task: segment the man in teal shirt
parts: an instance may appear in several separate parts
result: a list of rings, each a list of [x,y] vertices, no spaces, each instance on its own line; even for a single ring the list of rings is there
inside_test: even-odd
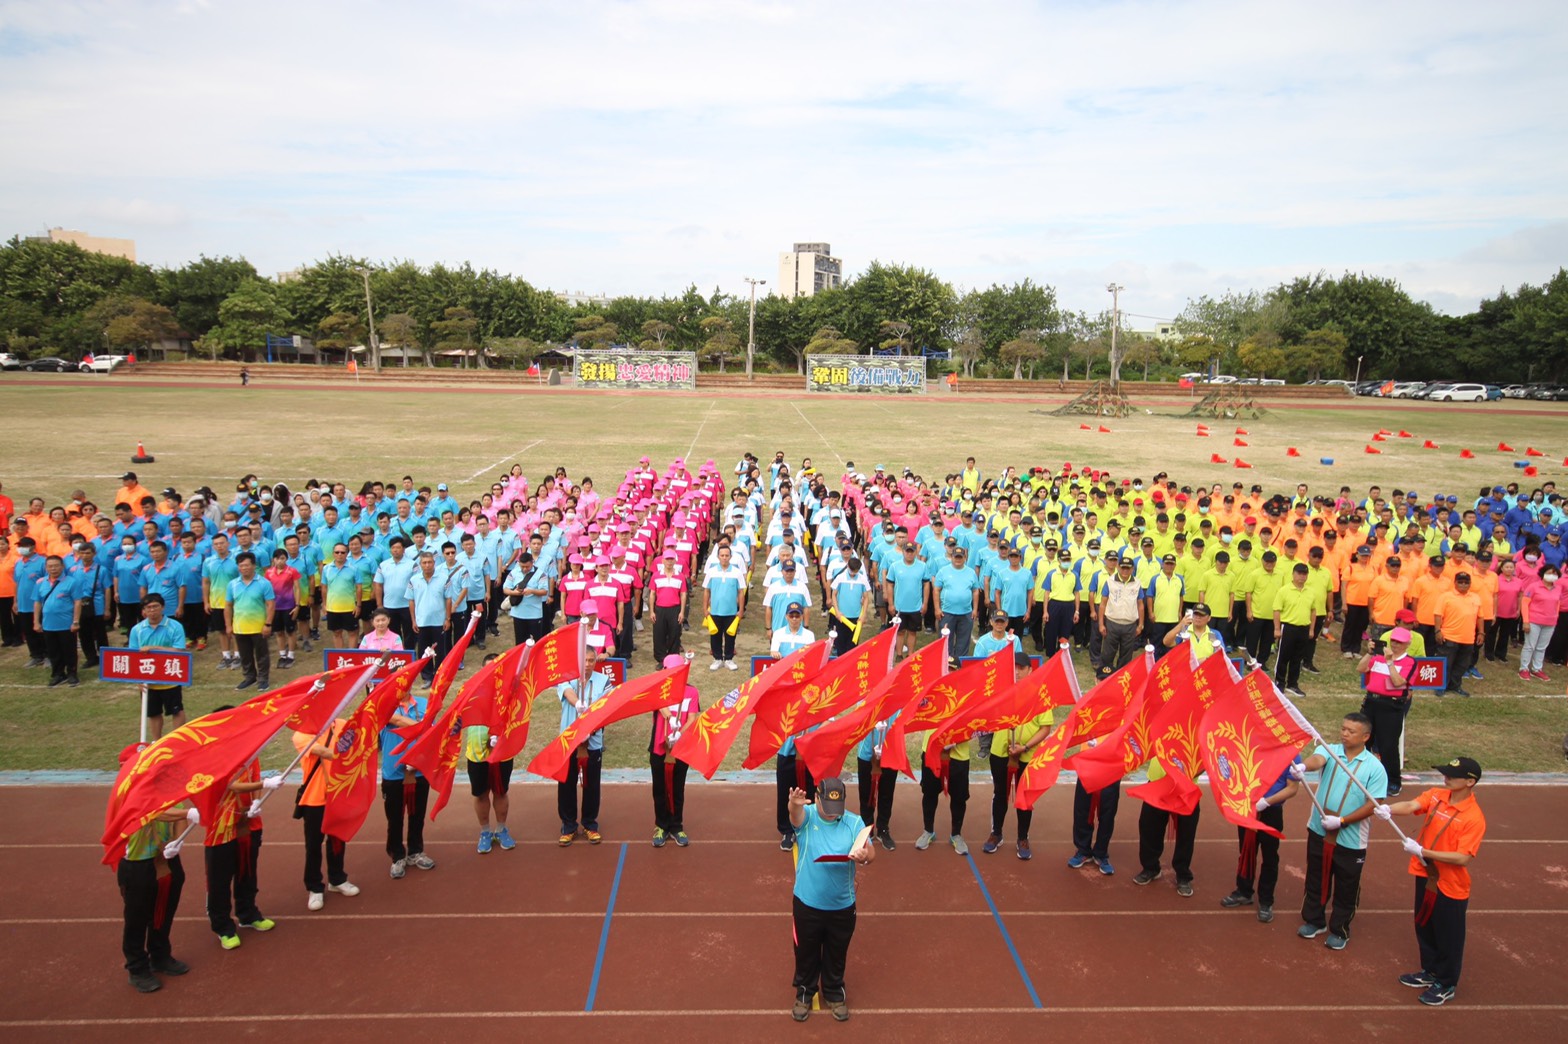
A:
[[[842,779],[833,776],[820,783],[816,804],[809,804],[806,792],[796,787],[789,795],[789,820],[796,836],[793,929],[795,962],[793,1018],[800,1023],[808,1019],[818,990],[837,1022],[849,1019],[845,990],[847,954],[856,923],[856,869],[874,860],[875,846],[855,844],[865,825],[859,815],[845,812],[845,788]]]
[[[980,582],[974,570],[967,564],[967,553],[963,547],[955,546],[950,551],[950,562],[938,571],[932,581],[941,614],[941,626],[950,633],[949,654],[952,662],[969,653],[974,621],[980,598]]]

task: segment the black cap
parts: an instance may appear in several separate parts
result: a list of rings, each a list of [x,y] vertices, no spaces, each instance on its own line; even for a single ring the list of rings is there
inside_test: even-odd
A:
[[[1171,554],[1166,554],[1162,559],[1162,564],[1175,564],[1177,560],[1175,556]]]
[[[1477,761],[1468,757],[1458,757],[1445,764],[1431,766],[1446,778],[1458,778],[1479,781],[1482,775],[1482,769]]]
[[[846,789],[841,778],[830,777],[818,783],[816,804],[819,814],[835,818],[844,814]]]
[[[1209,607],[1206,603],[1200,602],[1194,604],[1192,612],[1196,615],[1203,615],[1208,616],[1212,615]]]

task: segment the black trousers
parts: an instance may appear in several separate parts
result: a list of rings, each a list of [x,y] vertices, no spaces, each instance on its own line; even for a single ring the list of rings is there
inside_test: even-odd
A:
[[[255,681],[264,686],[270,683],[270,654],[268,637],[262,632],[255,633],[234,633],[234,639],[242,674],[242,680]]]
[[[1418,920],[1428,889],[1436,891],[1435,884],[1423,876],[1416,878],[1414,904],[1418,918],[1415,930],[1423,970],[1437,979],[1443,987],[1456,988],[1462,971],[1468,901],[1450,898],[1438,891],[1430,914],[1424,924]]]
[[[871,761],[857,758],[859,806],[861,818],[868,825],[873,825],[877,834],[889,831],[891,814],[894,801],[894,789],[899,775],[897,771],[883,767],[874,768]]]
[[[1259,618],[1248,622],[1246,626],[1246,650],[1258,663],[1266,665],[1274,650],[1273,627],[1271,619]]]
[[[107,622],[102,615],[92,612],[90,607],[84,604],[79,625],[78,636],[84,664],[89,668],[96,667],[99,662],[99,650],[108,644]]]
[[[1260,906],[1272,906],[1275,900],[1275,891],[1279,874],[1280,839],[1264,832],[1238,827],[1239,853],[1235,892],[1248,897],[1256,894]],[[1272,805],[1255,816],[1260,821],[1281,831],[1284,826],[1283,805]]]
[[[71,630],[57,631],[43,630],[42,637],[45,652],[51,668],[51,680],[78,677],[77,637]]]
[[[949,800],[951,835],[961,835],[970,789],[970,762],[948,758],[947,763],[949,773],[947,791]],[[921,780],[923,826],[926,832],[934,833],[935,815],[943,790],[942,780],[924,761],[922,756]]]
[[[569,760],[566,780],[557,785],[557,805],[563,835],[575,832],[580,824],[584,829],[597,830],[601,796],[602,750],[587,750],[586,762],[579,762],[577,750]],[[583,786],[581,806],[579,811],[577,789],[580,770]]]
[[[622,620],[621,626],[615,631],[615,642],[616,656],[630,660],[633,650],[633,637],[635,630],[632,613],[629,604],[618,609],[617,618]]]
[[[816,800],[816,782],[803,762],[799,762],[796,755],[780,755],[776,758],[776,822],[779,833],[783,836],[794,834],[794,829],[789,818],[788,800],[790,790],[797,787],[805,791],[809,800]]]
[[[232,936],[238,933],[237,917],[239,924],[251,924],[263,918],[255,902],[258,891],[257,863],[262,840],[262,831],[252,831],[237,837],[229,842],[204,848],[207,894],[207,913],[212,931],[221,936]]]
[[[413,775],[411,789],[406,775],[404,780],[382,780],[381,785],[384,810],[387,822],[387,834],[386,851],[391,860],[396,862],[424,851],[423,830],[430,789],[429,781],[421,775]],[[405,817],[407,822],[407,841],[405,846]],[[412,769],[405,769],[406,774],[413,773]]]
[[[1046,620],[1043,641],[1046,650],[1054,653],[1060,640],[1072,640],[1075,623],[1075,611],[1076,603],[1049,599],[1046,603]]]
[[[679,620],[681,606],[677,604],[668,606],[654,606],[654,613],[652,639],[652,651],[656,665],[662,665],[664,657],[681,651],[681,628]]]
[[[182,606],[179,621],[185,629],[189,641],[205,641],[209,633],[209,627],[207,614],[200,601],[186,603]]]
[[[1390,792],[1397,791],[1401,785],[1401,772],[1399,744],[1409,706],[1409,701],[1368,694],[1363,701],[1361,712],[1371,719],[1372,731],[1369,745],[1376,753],[1386,772]]]
[[[1163,643],[1163,638],[1177,625],[1173,623],[1161,623],[1151,621],[1148,625],[1148,642],[1154,646],[1154,655],[1157,660],[1163,657],[1168,651]]]
[[[325,884],[342,885],[347,879],[345,864],[345,845],[336,839],[326,837],[322,831],[324,806],[301,806],[305,851],[303,881],[307,892],[318,893],[325,891]],[[322,856],[325,848],[327,875],[325,882],[322,876]]]
[[[830,1003],[845,1000],[845,974],[848,950],[854,931],[856,920],[856,906],[834,911],[820,910],[792,897],[795,968],[793,983],[797,996],[809,1003],[820,991],[824,1000]]]
[[[412,624],[411,611],[407,606],[400,608],[388,608],[384,610],[389,616],[390,625],[389,629],[399,635],[402,644],[405,649],[412,649],[415,631]]]
[[[1113,835],[1121,790],[1119,782],[1109,784],[1100,791],[1091,793],[1080,782],[1075,785],[1073,812],[1072,837],[1076,854],[1103,860],[1108,859],[1108,847]]]
[[[481,623],[482,634],[497,629],[497,616],[499,608],[499,603],[503,597],[500,584],[494,581],[488,581],[487,588],[487,597],[485,603],[485,614]]]
[[[1360,881],[1366,853],[1364,849],[1353,849],[1335,844],[1325,868],[1325,851],[1327,844],[1324,835],[1308,829],[1305,875],[1305,891],[1302,910],[1302,921],[1317,927],[1326,926],[1333,934],[1348,938],[1359,901]],[[1327,892],[1333,909],[1327,910],[1324,896],[1325,876],[1327,876]]]
[[[15,596],[10,596],[0,597],[0,646],[7,647],[14,647],[22,644],[21,630],[15,614]]]
[[[710,635],[710,647],[711,655],[714,660],[730,660],[734,659],[735,641],[735,636],[728,634],[728,628],[736,619],[735,615],[725,616],[715,616],[711,617],[718,629],[714,634]]]
[[[1454,692],[1462,688],[1463,674],[1476,665],[1479,645],[1472,643],[1457,643],[1444,641],[1437,645],[1437,655],[1443,656],[1447,661],[1447,673],[1446,692]]]
[[[122,947],[127,971],[132,974],[149,972],[153,961],[162,961],[171,957],[170,934],[186,875],[177,856],[167,862],[169,874],[161,887],[157,874],[157,865],[162,859],[131,860],[122,858],[116,869],[117,881],[124,905]]]
[[[1275,681],[1281,688],[1298,686],[1302,667],[1312,646],[1311,630],[1307,625],[1283,624],[1279,650],[1279,657],[1275,672]]]
[[[1509,657],[1511,644],[1519,638],[1520,630],[1520,621],[1518,617],[1500,617],[1489,623],[1485,643],[1485,654],[1490,661],[1506,661]]]
[[[19,630],[29,652],[29,658],[41,660],[46,657],[46,650],[42,634],[34,627],[34,617],[31,611],[18,612],[16,618]]]
[[[834,620],[833,625],[835,635],[833,649],[833,656],[842,655],[855,647],[856,643],[852,630],[856,622],[852,620],[847,627],[844,623]]]
[[[652,780],[652,792],[655,822],[657,827],[671,834],[683,831],[684,795],[689,766],[678,758],[649,753],[649,761]]]
[[[991,834],[998,836],[1002,835],[1009,806],[1011,805],[1017,779],[1022,767],[1014,765],[1009,772],[1009,758],[993,755],[988,756],[993,784],[993,798],[991,808]],[[1018,810],[1018,840],[1028,840],[1030,826],[1032,822],[1032,810]]]
[[[1342,652],[1358,652],[1370,620],[1368,605],[1345,605],[1340,647]]]
[[[419,626],[416,629],[416,657],[423,656],[426,649],[434,649],[434,656],[420,675],[427,684],[433,680],[436,668],[450,647],[448,642],[446,627],[439,625]]]
[[[511,617],[514,640],[514,645],[521,645],[530,640],[538,641],[543,639],[548,633],[546,629],[544,617],[530,618]]]
[[[1171,863],[1178,882],[1187,882],[1193,879],[1191,864],[1201,810],[1201,805],[1189,815],[1178,815],[1145,802],[1139,817],[1139,857],[1142,870],[1153,875],[1160,872],[1166,832],[1171,819],[1175,820],[1175,841]]]

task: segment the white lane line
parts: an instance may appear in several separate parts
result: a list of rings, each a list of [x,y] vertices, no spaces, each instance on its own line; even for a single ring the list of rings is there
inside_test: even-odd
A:
[[[462,481],[469,482],[491,470],[517,458],[530,449],[545,442],[545,439],[537,439],[519,450],[504,457],[492,464],[484,467],[476,471]]]
[[[814,423],[812,423],[800,409],[798,405],[792,401],[791,405],[802,419],[828,448],[831,453],[832,451],[842,467],[845,463],[845,458],[838,454],[836,450]]]
[[[691,457],[700,436],[717,403],[717,399],[713,399],[710,403],[708,410],[705,414],[695,433],[691,444],[685,454],[683,458],[689,461]]]

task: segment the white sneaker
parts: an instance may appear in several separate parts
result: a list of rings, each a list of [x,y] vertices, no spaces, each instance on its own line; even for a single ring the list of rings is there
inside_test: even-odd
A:
[[[346,881],[339,885],[327,884],[327,890],[329,891],[352,897],[358,895],[361,890],[351,882]]]
[[[709,671],[716,671],[720,669],[724,662],[719,660],[715,660],[710,664]]]
[[[951,838],[952,847],[959,856],[965,856],[969,854],[969,848],[964,838],[960,835],[953,835]]]
[[[643,620],[639,619],[634,619],[634,626],[635,632],[643,632],[644,628]]]
[[[916,839],[914,846],[917,850],[927,850],[934,839],[934,832],[923,831]]]
[[[319,911],[323,909],[324,905],[324,894],[319,892],[308,892],[307,910],[312,911]]]
[[[725,668],[731,671],[735,671],[738,670],[737,664],[732,660],[728,660],[724,662]]]

